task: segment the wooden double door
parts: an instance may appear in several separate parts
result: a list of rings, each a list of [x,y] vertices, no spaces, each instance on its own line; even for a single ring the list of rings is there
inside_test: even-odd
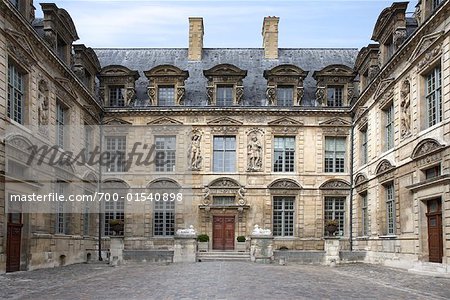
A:
[[[442,208],[441,199],[435,199],[427,202],[427,212],[428,238],[429,260],[431,262],[442,263],[443,251],[443,240],[442,217]]]
[[[8,213],[7,224],[7,238],[6,261],[6,272],[14,272],[20,270],[21,243],[22,227],[22,218],[21,213]]]
[[[213,250],[234,250],[235,230],[235,216],[213,216]]]

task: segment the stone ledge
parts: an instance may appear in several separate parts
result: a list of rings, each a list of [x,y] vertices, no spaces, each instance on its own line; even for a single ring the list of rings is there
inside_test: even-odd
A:
[[[123,257],[125,261],[135,261],[144,262],[142,261],[151,262],[171,262],[173,261],[173,257],[174,251],[170,250],[124,250],[123,253]]]
[[[322,264],[324,260],[325,256],[325,251],[308,251],[288,250],[275,250],[274,255],[275,261],[281,258],[285,258],[286,262],[293,262],[307,264]]]

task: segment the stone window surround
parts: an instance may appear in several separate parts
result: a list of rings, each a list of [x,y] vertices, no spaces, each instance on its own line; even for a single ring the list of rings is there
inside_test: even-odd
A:
[[[313,78],[317,81],[316,98],[318,105],[323,106],[327,106],[327,91],[328,87],[338,86],[342,86],[343,90],[342,101],[342,107],[350,106],[352,102],[355,97],[355,89],[353,81],[356,75],[352,68],[345,65],[334,64],[327,66],[321,70],[313,72]]]
[[[207,88],[207,97],[208,105],[215,106],[216,104],[216,92],[217,86],[233,86],[233,105],[241,105],[243,101],[244,88],[243,84],[243,80],[247,75],[247,71],[241,69],[234,65],[230,64],[219,64],[207,70],[204,70],[203,73],[208,80],[206,90]]]
[[[419,75],[419,92],[418,99],[423,99],[418,106],[419,111],[420,109],[419,115],[421,116],[420,121],[420,129],[425,130],[438,124],[443,121],[443,115],[440,116],[441,118],[439,122],[430,126],[429,123],[428,108],[428,104],[426,96],[427,96],[427,76],[437,68],[441,69],[440,87],[441,99],[441,106],[442,114],[444,109],[443,105],[444,87],[443,82],[444,78],[442,76],[442,62],[441,64],[442,56],[440,55],[435,58],[431,64],[426,68],[422,70]]]
[[[185,82],[189,76],[189,72],[172,65],[159,65],[147,71],[144,71],[144,75],[148,78],[149,84],[147,89],[147,93],[149,97],[149,104],[152,106],[159,106],[158,95],[158,86],[174,86],[174,91],[175,97],[174,101],[175,105],[184,105],[185,95]]]
[[[28,124],[29,107],[28,103],[29,93],[29,74],[24,66],[18,63],[10,56],[8,56],[7,65],[8,65],[7,69],[8,75],[7,73],[6,84],[7,88],[9,88],[9,68],[10,64],[21,76],[22,78],[22,99],[21,103],[22,107],[21,112],[21,122],[17,122],[14,120],[14,116],[10,115],[8,119],[18,124],[24,125]],[[6,99],[7,105],[6,109],[7,111],[11,109],[8,105],[10,99]]]
[[[98,75],[99,81],[100,81],[99,88],[99,96],[101,101],[105,107],[110,107],[109,102],[109,86],[123,86],[125,94],[123,92],[125,106],[129,106],[133,103],[135,96],[135,82],[139,77],[139,72],[131,70],[123,66],[117,65],[110,65],[103,68]]]

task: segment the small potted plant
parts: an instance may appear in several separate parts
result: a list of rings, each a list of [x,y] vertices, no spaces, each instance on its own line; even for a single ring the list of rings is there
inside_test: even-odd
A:
[[[334,219],[332,220],[326,220],[325,224],[325,228],[328,233],[329,236],[333,236],[338,229],[338,221]]]
[[[236,251],[241,252],[245,252],[247,249],[246,241],[246,237],[244,236],[238,236],[237,239],[236,247]]]
[[[207,252],[209,249],[209,236],[206,234],[201,234],[197,236],[198,247],[198,251],[201,252]]]
[[[120,235],[118,234],[123,233],[124,229],[124,221],[119,219],[111,219],[113,220],[109,220],[110,229],[114,232],[115,235]]]

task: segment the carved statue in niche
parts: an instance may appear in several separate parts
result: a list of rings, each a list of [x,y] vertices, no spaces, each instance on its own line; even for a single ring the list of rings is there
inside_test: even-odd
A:
[[[250,133],[249,137],[249,141],[247,147],[248,158],[247,167],[247,171],[252,172],[254,172],[261,171],[262,167],[262,147],[261,143],[258,138],[257,134],[258,133],[254,131]]]
[[[191,142],[190,148],[188,154],[188,164],[189,170],[194,170],[196,171],[201,169],[202,160],[201,151],[201,141],[202,135],[200,131],[196,130],[195,129],[192,133]]]
[[[411,130],[411,123],[410,102],[410,83],[406,78],[402,83],[401,90],[400,95],[401,93],[401,105],[400,103],[401,109],[401,136],[404,137],[410,134]]]
[[[43,81],[42,80],[39,84],[38,91],[38,119],[39,131],[45,134],[49,133],[48,132],[48,128],[47,127],[49,119],[49,98],[47,84]]]

